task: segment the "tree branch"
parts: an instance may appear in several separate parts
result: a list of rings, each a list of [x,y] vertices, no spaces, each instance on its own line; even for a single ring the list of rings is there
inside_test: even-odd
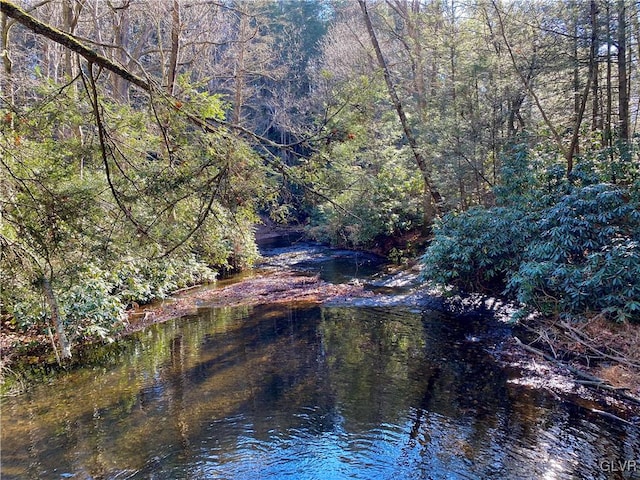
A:
[[[0,11],[36,33],[42,35],[80,55],[88,61],[114,73],[145,90],[150,91],[153,87],[151,83],[131,73],[125,69],[117,65],[81,43],[73,36],[40,21],[8,0],[0,0]]]

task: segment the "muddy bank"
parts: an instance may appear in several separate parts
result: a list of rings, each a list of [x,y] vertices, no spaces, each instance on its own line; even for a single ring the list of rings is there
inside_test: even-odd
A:
[[[365,290],[362,284],[332,284],[322,280],[317,276],[302,275],[284,271],[268,271],[230,285],[190,291],[156,305],[152,305],[130,312],[130,320],[124,334],[144,329],[148,325],[187,315],[196,313],[199,308],[218,307],[250,306],[263,304],[292,303],[320,304],[328,301],[345,302],[349,299],[374,297],[374,292]]]

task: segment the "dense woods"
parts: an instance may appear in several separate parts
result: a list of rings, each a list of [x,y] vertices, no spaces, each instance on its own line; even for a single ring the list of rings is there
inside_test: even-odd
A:
[[[522,314],[537,312],[579,320],[599,313],[618,323],[640,320],[640,68],[640,2],[627,0],[548,0],[517,2],[494,0],[308,0],[208,1],[52,0],[12,2],[1,0],[0,157],[1,320],[12,328],[42,332],[55,342],[59,357],[70,357],[72,345],[89,339],[110,338],[124,325],[126,307],[164,297],[183,287],[213,280],[219,273],[249,267],[257,257],[253,226],[268,217],[279,223],[302,223],[311,238],[353,248],[385,248],[392,259],[423,253],[424,281],[489,294],[505,293],[522,304]],[[431,238],[425,251],[389,238]]]

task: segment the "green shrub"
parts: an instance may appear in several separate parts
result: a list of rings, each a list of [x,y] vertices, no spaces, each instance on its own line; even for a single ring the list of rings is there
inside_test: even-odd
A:
[[[335,245],[351,247],[367,247],[373,245],[378,238],[396,235],[418,228],[422,225],[421,185],[419,177],[405,165],[399,153],[391,149],[377,161],[381,162],[368,172],[361,167],[354,168],[344,175],[352,175],[353,180],[332,197],[332,203],[325,202],[316,206],[311,212],[308,233],[312,238]]]
[[[487,209],[477,207],[461,213],[448,214],[434,227],[434,238],[423,258],[423,278],[438,284],[451,285],[464,290],[497,292],[502,290],[508,278],[518,267],[522,258],[523,251],[533,232],[529,216],[520,210],[512,208],[498,207]]]
[[[119,298],[111,294],[111,286],[102,275],[96,275],[91,278],[86,279],[82,282],[74,285],[68,290],[59,295],[58,300],[61,314],[63,316],[66,329],[70,342],[77,339],[88,340],[98,338],[104,340],[110,340],[114,334],[125,325],[124,306]]]
[[[521,302],[546,314],[563,314],[582,315],[590,311],[605,311],[617,319],[637,318],[640,311],[640,250],[640,212],[637,205],[629,201],[631,195],[626,189],[608,184],[595,184],[575,189],[555,205],[546,211],[538,222],[539,236],[531,242],[525,253],[522,265],[509,282],[509,287]]]
[[[82,267],[70,288],[57,284],[54,288],[61,317],[71,341],[96,339],[109,340],[125,325],[126,318],[124,312],[127,305],[133,303],[146,303],[156,299],[165,298],[177,289],[196,284],[215,281],[216,273],[205,264],[195,259],[192,254],[184,258],[151,260],[129,258],[114,265],[109,269],[102,269],[92,264]],[[24,291],[21,300],[11,305],[11,312],[17,325],[24,330],[32,327],[46,328],[50,315],[42,297],[41,293]]]
[[[583,316],[591,312],[605,312],[618,321],[640,319],[640,207],[626,188],[608,184],[587,185],[574,188],[550,208],[526,214],[517,209],[502,207],[488,209],[476,208],[463,213],[447,215],[436,227],[434,239],[423,257],[423,277],[434,283],[453,286],[463,290],[495,292],[506,283],[506,292],[514,296],[528,308],[549,315]]]
[[[129,258],[121,262],[108,274],[111,282],[111,293],[125,303],[145,303],[157,299],[165,298],[175,290],[197,284],[214,282],[217,273],[202,262],[197,260],[192,254],[183,258],[150,260]]]
[[[622,161],[618,153],[611,159],[611,151],[591,151],[579,159],[570,175],[566,176],[566,165],[554,164],[554,151],[532,150],[524,136],[506,150],[502,160],[501,181],[494,191],[499,208],[476,208],[463,213],[447,215],[435,229],[435,236],[423,259],[424,269],[423,276],[432,282],[475,291],[494,290],[506,281],[505,293],[518,299],[526,308],[522,311],[537,311],[544,314],[577,317],[602,312],[617,320],[640,320],[640,177],[638,162]]]
[[[17,327],[24,331],[35,326],[46,326],[49,318],[49,314],[43,300],[42,296],[30,291],[28,292],[20,292],[19,300],[9,306],[8,310],[11,314],[14,322]]]

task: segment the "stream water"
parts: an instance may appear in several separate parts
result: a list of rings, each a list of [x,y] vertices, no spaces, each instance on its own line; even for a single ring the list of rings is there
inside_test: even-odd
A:
[[[508,327],[489,317],[461,317],[433,310],[405,306],[383,307],[267,305],[249,308],[202,308],[198,315],[160,324],[117,344],[90,352],[87,366],[55,377],[51,382],[34,386],[24,395],[2,399],[1,479],[394,479],[597,479],[640,478],[640,431],[637,427],[593,412],[517,382],[517,373],[501,366],[492,353],[506,338]],[[373,257],[307,245],[292,248],[270,245],[267,268],[293,268],[317,273],[331,281],[368,280],[381,271],[381,263]]]

